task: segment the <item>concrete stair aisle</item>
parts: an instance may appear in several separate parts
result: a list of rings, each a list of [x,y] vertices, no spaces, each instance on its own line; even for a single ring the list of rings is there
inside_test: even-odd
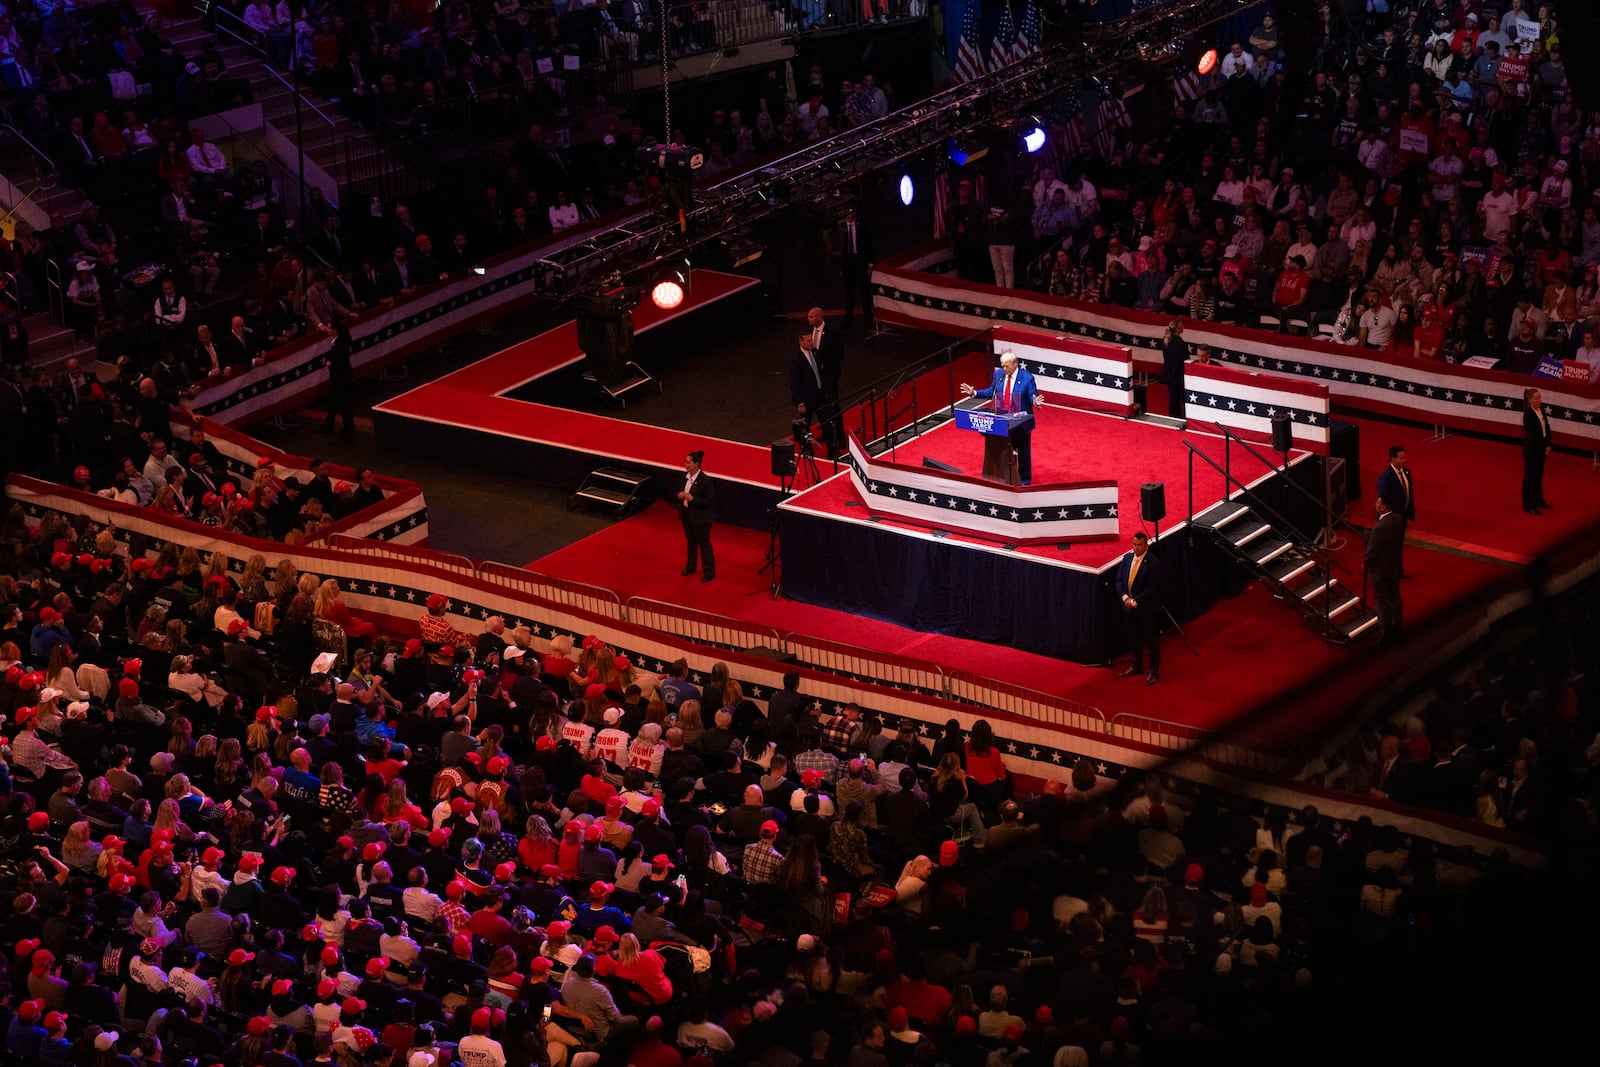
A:
[[[174,19],[153,15],[161,20],[166,34],[185,55],[197,54],[206,41],[217,40],[220,56],[228,66],[228,76],[247,79],[251,85],[253,99],[262,106],[264,121],[274,127],[293,143],[296,139],[295,94],[286,74],[281,77],[250,49],[225,33],[219,34],[198,19]],[[341,172],[345,140],[351,137],[371,142],[371,137],[358,123],[339,112],[338,106],[314,94],[308,85],[302,84],[302,135],[298,146],[307,158],[336,180],[343,180]],[[292,171],[296,168],[296,159],[280,159],[281,163]]]

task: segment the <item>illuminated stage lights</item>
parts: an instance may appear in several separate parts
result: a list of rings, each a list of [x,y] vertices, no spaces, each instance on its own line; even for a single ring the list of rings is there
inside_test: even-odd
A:
[[[687,259],[681,259],[660,268],[652,277],[649,286],[650,300],[658,308],[664,310],[673,310],[681,305],[691,290],[691,268]]]
[[[898,195],[902,204],[909,207],[913,203],[915,190],[912,177],[908,174],[902,174],[898,183]]]

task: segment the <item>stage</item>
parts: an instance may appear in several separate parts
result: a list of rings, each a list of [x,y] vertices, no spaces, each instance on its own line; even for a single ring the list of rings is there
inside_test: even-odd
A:
[[[584,358],[572,320],[373,407],[373,422],[381,450],[451,456],[481,469],[525,474],[547,483],[576,487],[590,470],[607,464],[653,473],[659,494],[670,497],[681,485],[684,458],[691,450],[707,450],[707,466],[725,489],[719,500],[719,518],[765,529],[767,510],[780,498],[768,448],[610,417],[596,390],[583,387]],[[663,312],[645,298],[634,310],[635,358],[647,371],[694,351],[696,333],[712,329],[729,332],[767,313],[755,279],[715,271],[695,270],[693,288],[678,309]]]
[[[1224,465],[1223,437],[1051,405],[1041,411],[1033,442],[1034,485],[1113,479],[1117,485],[1117,537],[1076,543],[1004,544],[962,529],[957,518],[944,528],[872,514],[847,472],[832,476],[781,503],[778,520],[784,560],[783,591],[795,600],[893,622],[911,629],[1003,645],[1082,663],[1104,663],[1125,649],[1120,607],[1114,593],[1114,571],[1135,531],[1159,532],[1141,518],[1140,485],[1154,481],[1164,484],[1167,511],[1158,545],[1165,603],[1179,620],[1195,619],[1241,583],[1237,572],[1206,537],[1190,537],[1190,445]],[[1288,487],[1291,482],[1315,493],[1322,480],[1321,462],[1306,452],[1290,451],[1287,471],[1273,470],[1236,445],[1231,447],[1233,476],[1250,488],[1248,493],[1312,533],[1321,525],[1308,500]],[[897,447],[897,463],[916,465],[926,457],[974,474],[983,448],[978,436],[946,422]],[[1224,499],[1225,478],[1204,461],[1193,462],[1193,508],[1197,515]]]

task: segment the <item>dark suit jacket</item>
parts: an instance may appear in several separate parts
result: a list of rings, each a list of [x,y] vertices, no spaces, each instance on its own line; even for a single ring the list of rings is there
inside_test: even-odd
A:
[[[1374,581],[1399,581],[1401,574],[1401,555],[1403,543],[1403,525],[1394,512],[1390,512],[1380,517],[1368,536],[1365,557],[1366,568]]]
[[[249,367],[255,355],[254,339],[247,333],[242,342],[230,329],[213,338],[219,360],[223,368],[234,367]]]
[[[791,381],[791,403],[798,405],[804,404],[809,417],[815,417],[824,399],[823,385],[818,376],[822,370],[822,361],[818,358],[818,373],[814,374],[805,352],[797,346],[794,351],[791,361],[790,373]]]
[[[1133,553],[1129,551],[1121,560],[1116,571],[1116,589],[1119,601],[1125,596],[1131,596],[1138,604],[1137,610],[1142,612],[1159,610],[1160,605],[1159,565],[1154,555],[1147,551],[1141,563],[1130,590],[1129,575],[1132,568]]]
[[[1547,411],[1542,422],[1529,407],[1523,411],[1523,427],[1524,431],[1523,448],[1525,455],[1536,457],[1543,454],[1550,446],[1551,441]]]
[[[1376,489],[1378,496],[1388,504],[1390,510],[1400,515],[1408,522],[1415,521],[1415,477],[1408,469],[1407,476],[1411,490],[1408,501],[1405,485],[1396,472],[1392,464],[1386,466],[1378,476]]]
[[[715,502],[715,485],[713,480],[702,470],[696,478],[690,491],[690,499],[688,503],[679,505],[685,509],[690,524],[696,526],[709,526],[712,521],[712,514]]]

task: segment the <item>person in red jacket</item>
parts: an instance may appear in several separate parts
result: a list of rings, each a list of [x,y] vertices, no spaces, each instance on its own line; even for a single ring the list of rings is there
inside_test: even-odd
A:
[[[665,973],[665,961],[654,949],[642,948],[635,934],[627,933],[621,936],[613,970],[614,976],[632,983],[638,988],[628,992],[629,997],[637,1002],[657,1006],[667,1003],[672,997],[673,985]]]
[[[984,810],[991,811],[1004,799],[1010,795],[1011,787],[1004,760],[990,725],[986,720],[979,719],[974,723],[965,746],[965,768],[970,786],[976,786],[981,795],[972,797]]]

